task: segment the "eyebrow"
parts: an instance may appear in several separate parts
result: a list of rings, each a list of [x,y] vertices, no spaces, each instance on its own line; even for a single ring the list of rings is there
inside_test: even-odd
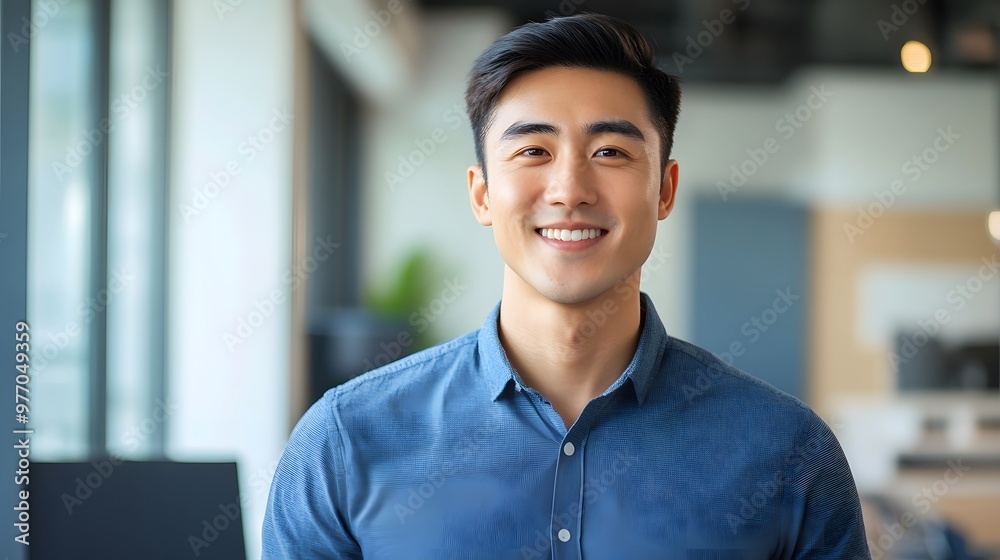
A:
[[[636,139],[645,142],[645,137],[637,126],[626,120],[609,120],[607,121],[598,121],[587,125],[586,131],[589,136],[594,136],[602,134],[618,134]],[[540,122],[529,122],[519,121],[514,123],[505,130],[501,136],[500,141],[505,141],[522,136],[534,134],[558,135],[559,129],[551,124]]]
[[[527,135],[537,134],[558,135],[558,129],[554,126],[550,124],[538,122],[527,122],[519,121],[514,123],[505,130],[501,136],[500,141],[504,141]]]
[[[626,120],[614,120],[610,121],[599,121],[588,125],[587,130],[588,134],[592,136],[609,133],[621,135],[634,138],[641,141],[645,141],[645,137],[637,126]]]

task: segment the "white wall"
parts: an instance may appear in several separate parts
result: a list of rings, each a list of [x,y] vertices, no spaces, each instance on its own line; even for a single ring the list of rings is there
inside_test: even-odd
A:
[[[988,208],[997,204],[1000,175],[998,171],[998,92],[996,75],[947,72],[913,75],[894,69],[865,70],[817,67],[796,74],[783,85],[747,87],[698,84],[685,86],[675,146],[684,182],[703,192],[718,192],[717,181],[730,182],[731,165],[739,166],[750,157],[745,150],[758,150],[766,138],[774,138],[779,148],[730,198],[774,194],[792,197],[814,206],[853,206],[873,202],[874,191],[887,189],[895,178],[903,181],[907,192],[898,198],[898,208]],[[961,137],[916,179],[902,165],[934,144],[938,128],[950,128]],[[813,98],[815,108],[801,113],[809,116],[799,128],[787,129],[787,115],[809,103],[813,87],[830,93],[825,103]]]
[[[681,188],[685,188],[689,196],[698,193],[715,193],[720,197],[717,182],[730,182],[731,166],[739,167],[750,157],[745,151],[761,149],[768,138],[774,138],[779,148],[748,178],[746,183],[735,187],[737,192],[727,194],[731,199],[768,194],[780,194],[789,191],[789,179],[807,150],[807,128],[798,129],[788,141],[776,130],[787,111],[792,110],[801,102],[788,86],[723,86],[703,84],[682,84],[681,110],[675,135],[673,156],[679,163]]]
[[[288,287],[281,274],[289,269],[291,240],[290,204],[292,121],[281,130],[268,132],[275,111],[292,110],[292,12],[290,3],[246,0],[230,12],[216,13],[216,4],[199,0],[174,0],[173,100],[170,187],[168,400],[178,408],[169,419],[167,451],[171,458],[182,460],[239,460],[244,521],[249,558],[259,558],[260,529],[272,470],[287,437],[289,345]],[[241,319],[249,320],[257,302],[267,298],[275,290],[285,297],[240,346],[228,347],[223,334],[235,332]],[[195,200],[196,192],[225,171],[232,161],[242,170],[213,198]],[[258,134],[262,148],[256,155],[243,141]],[[185,218],[183,204],[202,209]]]
[[[454,303],[447,305],[431,326],[438,337],[451,338],[478,328],[501,295],[503,263],[494,246],[491,230],[478,225],[472,214],[467,196],[466,168],[475,162],[472,133],[464,108],[465,79],[475,57],[510,27],[498,13],[486,11],[426,12],[421,21],[423,52],[419,82],[410,88],[410,95],[390,105],[368,107],[365,116],[362,204],[363,210],[362,233],[364,272],[370,283],[380,282],[395,272],[409,250],[421,245],[432,249],[437,260],[466,288]],[[415,151],[414,161],[420,162],[408,178],[400,174],[400,157],[407,158]],[[433,145],[433,153],[424,157],[416,142]],[[404,181],[390,185],[385,173],[397,173]]]
[[[822,115],[822,125],[816,148],[813,189],[817,203],[852,206],[873,201],[873,190],[887,190],[894,180],[902,180],[908,189],[898,198],[897,208],[958,208],[987,210],[997,205],[1000,180],[997,158],[1000,148],[998,144],[998,80],[995,73],[938,72],[926,75],[912,75],[904,72],[844,71],[820,73],[816,71],[803,76],[804,81],[825,81],[840,96]],[[903,167],[904,163],[932,147],[939,128],[950,129],[960,137],[918,176]],[[920,169],[911,163],[909,169]]]

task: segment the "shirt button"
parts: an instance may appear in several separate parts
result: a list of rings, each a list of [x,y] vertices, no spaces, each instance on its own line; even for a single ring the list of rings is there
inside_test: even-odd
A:
[[[558,537],[561,542],[565,542],[569,541],[571,536],[569,531],[565,529],[561,529],[558,533]]]
[[[575,447],[572,442],[567,442],[564,446],[563,448],[564,452],[567,456],[572,456],[575,452]]]

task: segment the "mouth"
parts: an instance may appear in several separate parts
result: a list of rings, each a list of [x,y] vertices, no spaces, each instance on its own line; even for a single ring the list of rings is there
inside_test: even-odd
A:
[[[566,229],[554,228],[539,228],[535,230],[537,234],[546,239],[553,241],[569,243],[578,243],[586,241],[599,239],[608,233],[606,229],[596,228]]]

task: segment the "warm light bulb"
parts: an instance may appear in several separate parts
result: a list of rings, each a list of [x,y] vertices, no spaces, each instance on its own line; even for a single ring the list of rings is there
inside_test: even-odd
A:
[[[988,221],[988,229],[990,234],[996,241],[1000,242],[1000,211],[993,211],[989,214]]]
[[[929,48],[924,44],[918,41],[908,41],[903,46],[900,54],[903,67],[909,72],[920,73],[926,72],[929,68],[931,64],[931,53]]]

